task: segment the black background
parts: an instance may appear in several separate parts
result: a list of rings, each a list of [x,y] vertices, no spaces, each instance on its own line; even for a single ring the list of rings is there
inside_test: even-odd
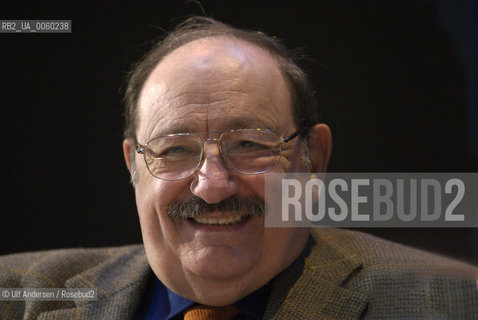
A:
[[[188,15],[205,13],[234,26],[261,30],[284,40],[288,47],[304,49],[309,58],[304,65],[316,87],[323,120],[332,128],[334,143],[329,172],[478,172],[478,159],[473,156],[473,129],[475,136],[478,125],[469,114],[477,109],[469,97],[477,92],[469,73],[476,71],[476,2],[472,1],[289,1],[242,1],[179,1],[131,2],[100,1],[74,5],[59,1],[46,4],[31,4],[24,1],[0,1],[0,19],[72,19],[72,34],[0,34],[0,96],[2,115],[2,176],[0,242],[0,254],[53,248],[120,245],[141,242],[141,237],[129,175],[123,163],[121,89],[126,72],[150,45],[152,39],[159,37]],[[364,230],[387,238],[477,263],[476,243],[478,238],[474,229],[372,229]]]

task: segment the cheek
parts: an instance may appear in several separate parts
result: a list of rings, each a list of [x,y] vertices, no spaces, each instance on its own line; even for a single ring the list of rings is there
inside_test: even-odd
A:
[[[141,177],[139,182],[135,186],[136,201],[140,215],[144,212],[150,212],[153,210],[159,212],[165,211],[171,202],[175,200],[184,200],[191,196],[189,185],[190,183],[189,179],[177,181],[165,181],[152,177],[147,171],[147,175],[143,172],[141,172]]]
[[[305,228],[265,228],[264,233],[264,241],[263,250],[264,254],[263,259],[269,264],[269,268],[276,269],[278,273],[285,268],[296,259],[304,247],[309,237],[309,230]]]
[[[241,179],[239,195],[249,195],[253,194],[258,196],[263,199],[265,194],[265,174],[260,174],[258,175],[243,175],[237,176]]]
[[[185,192],[184,190],[189,190],[188,186],[183,182],[174,182],[164,181],[154,178],[150,180],[144,179],[139,181],[135,187],[136,199],[143,241],[148,259],[152,268],[157,275],[161,275],[164,266],[172,265],[176,267],[178,263],[177,254],[177,233],[175,229],[175,225],[172,220],[167,217],[167,207],[171,201],[183,197]]]
[[[173,200],[182,199],[186,199],[190,194],[188,183],[187,181],[176,181],[178,182],[165,181],[154,178],[149,179],[142,176],[140,181],[135,186],[136,201],[143,237],[153,238],[157,241],[163,238],[166,228],[171,228],[172,222],[167,215],[167,209],[169,205]]]
[[[159,221],[159,217],[157,213],[156,206],[157,201],[152,193],[140,183],[138,183],[135,188],[136,199],[136,203],[140,222],[144,245],[148,246],[149,244],[158,243],[162,238],[162,234]]]

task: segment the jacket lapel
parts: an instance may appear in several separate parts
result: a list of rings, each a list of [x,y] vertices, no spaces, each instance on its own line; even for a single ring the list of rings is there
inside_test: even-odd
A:
[[[66,288],[97,288],[97,301],[74,300],[75,308],[58,310],[42,313],[38,319],[125,319],[132,318],[140,301],[148,280],[152,273],[150,269],[142,246],[135,246],[126,252],[107,260],[106,262],[73,277],[66,282]]]
[[[316,235],[316,239],[311,238],[301,257],[275,279],[272,291],[265,315],[265,319],[358,319],[365,310],[367,303],[367,297],[362,294],[350,290],[346,288],[347,281],[362,268],[361,263],[355,255],[344,254],[343,250],[336,250],[330,240]]]

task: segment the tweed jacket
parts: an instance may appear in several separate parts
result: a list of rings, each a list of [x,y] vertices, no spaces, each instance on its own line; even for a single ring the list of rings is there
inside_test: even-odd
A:
[[[359,232],[326,228],[313,231],[313,237],[299,259],[275,278],[270,298],[264,315],[265,319],[473,319],[478,319],[476,288],[477,268],[387,241]],[[0,301],[0,319],[132,319],[143,294],[146,284],[152,273],[141,245],[113,248],[91,249],[70,249],[8,255],[0,258],[0,287],[55,288],[97,288],[99,298],[95,301]]]

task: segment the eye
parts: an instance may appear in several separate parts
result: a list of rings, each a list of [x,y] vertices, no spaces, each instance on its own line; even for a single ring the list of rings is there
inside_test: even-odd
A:
[[[185,145],[175,145],[168,147],[164,146],[163,148],[154,150],[150,150],[149,154],[150,154],[152,158],[159,159],[163,159],[180,158],[189,157],[194,154],[195,154],[196,151],[194,149]]]
[[[174,158],[181,157],[179,158],[187,157],[191,156],[195,152],[191,146],[183,145],[175,145],[177,146],[172,146],[163,150],[158,154],[157,158],[169,158],[176,157]]]
[[[183,153],[189,151],[183,146],[174,146],[165,151],[164,154],[174,154]]]
[[[263,147],[262,145],[252,141],[251,141],[244,140],[239,142],[240,147],[245,148],[259,147]]]
[[[261,151],[269,149],[267,146],[260,142],[256,142],[251,140],[240,140],[235,143],[228,145],[227,150],[230,153],[235,153],[248,152],[248,153]]]

